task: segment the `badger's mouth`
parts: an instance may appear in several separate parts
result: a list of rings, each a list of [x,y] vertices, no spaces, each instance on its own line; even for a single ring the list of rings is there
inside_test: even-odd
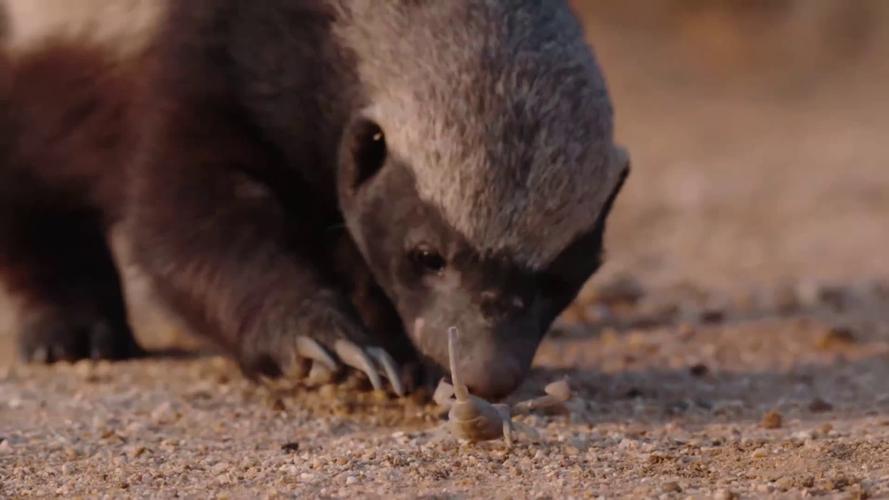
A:
[[[460,377],[473,393],[489,399],[497,400],[507,396],[516,389],[527,376],[538,342],[525,339],[520,335],[507,336],[499,334],[497,330],[488,328],[482,330],[462,328],[451,325],[444,327],[432,325],[424,318],[417,318],[409,332],[422,360],[422,376],[425,384],[434,386],[443,378],[450,381],[454,367],[459,370]],[[455,329],[461,332],[457,359],[451,359],[448,341],[448,330]]]

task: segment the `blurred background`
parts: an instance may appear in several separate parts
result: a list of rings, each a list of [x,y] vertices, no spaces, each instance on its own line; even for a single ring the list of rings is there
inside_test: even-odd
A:
[[[869,280],[889,275],[886,247],[889,242],[889,14],[889,2],[878,0],[631,0],[625,1],[575,0],[607,75],[616,105],[619,139],[630,148],[634,169],[627,190],[620,198],[609,229],[610,262],[602,274],[631,272],[652,286],[671,286],[684,280],[721,290],[793,283]]]

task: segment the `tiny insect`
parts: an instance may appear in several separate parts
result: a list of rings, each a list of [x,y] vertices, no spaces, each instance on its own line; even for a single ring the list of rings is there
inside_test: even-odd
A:
[[[448,331],[449,358],[452,383],[441,381],[433,396],[433,400],[441,406],[448,409],[448,421],[445,425],[448,431],[455,437],[473,442],[485,441],[503,438],[508,446],[512,446],[514,434],[522,434],[534,441],[540,440],[538,432],[531,427],[512,420],[513,415],[527,414],[534,410],[561,405],[570,399],[571,393],[567,380],[561,380],[547,385],[545,389],[546,395],[519,403],[512,408],[505,404],[493,404],[470,393],[466,385],[462,383],[457,361],[459,354],[457,350],[458,330],[452,326]]]

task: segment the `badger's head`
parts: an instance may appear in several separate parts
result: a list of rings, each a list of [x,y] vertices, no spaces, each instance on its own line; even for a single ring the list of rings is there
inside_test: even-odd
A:
[[[493,398],[513,391],[526,375],[539,342],[557,315],[573,300],[581,286],[601,264],[603,231],[607,213],[628,171],[627,156],[612,143],[612,111],[603,78],[575,18],[564,2],[516,0],[400,1],[359,0],[352,5],[351,19],[338,33],[355,52],[366,105],[355,112],[341,145],[338,185],[340,202],[347,224],[379,282],[394,303],[415,346],[425,357],[442,367],[448,366],[447,329],[455,325],[461,333],[464,377],[473,392]]]

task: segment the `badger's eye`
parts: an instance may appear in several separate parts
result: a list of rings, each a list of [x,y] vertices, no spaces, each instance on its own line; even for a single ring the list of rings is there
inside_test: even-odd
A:
[[[408,257],[415,267],[418,272],[429,274],[439,274],[444,270],[447,264],[444,258],[437,252],[428,245],[420,245],[408,252]]]
[[[355,125],[352,147],[352,156],[356,167],[355,171],[354,186],[359,186],[379,172],[387,159],[387,147],[385,135],[380,126],[371,121],[364,120]]]

